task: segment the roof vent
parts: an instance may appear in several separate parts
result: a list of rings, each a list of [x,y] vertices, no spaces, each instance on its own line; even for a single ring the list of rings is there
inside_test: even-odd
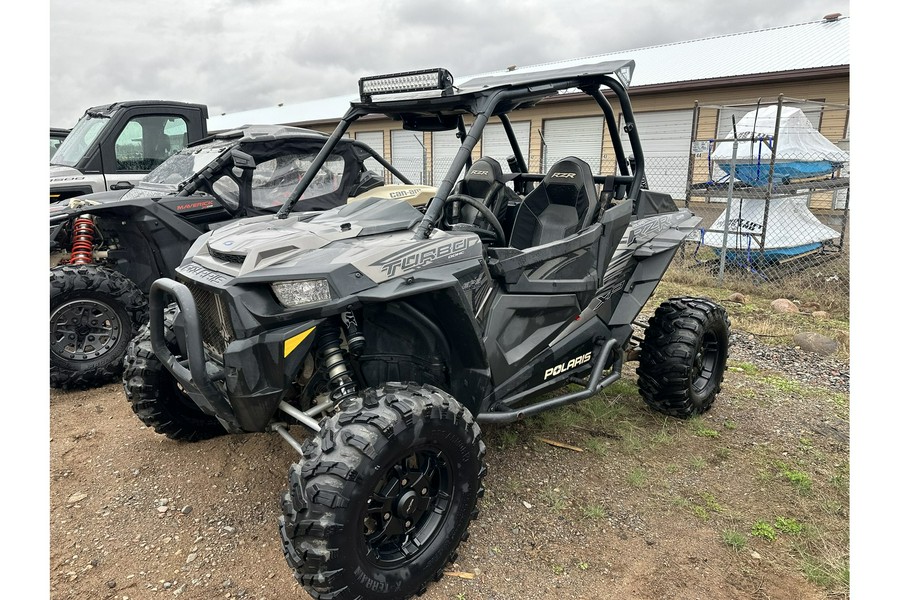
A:
[[[823,19],[828,22],[833,22],[837,20],[842,16],[841,13],[831,13],[824,16]]]
[[[507,68],[508,72],[511,72],[517,69],[517,65],[509,65]]]

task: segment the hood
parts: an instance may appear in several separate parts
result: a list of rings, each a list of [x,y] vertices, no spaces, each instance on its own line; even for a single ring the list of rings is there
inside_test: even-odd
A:
[[[427,266],[436,260],[450,262],[480,255],[480,245],[475,234],[448,234],[437,229],[429,240],[414,240],[411,228],[423,218],[421,213],[404,201],[372,198],[313,215],[291,216],[283,220],[267,216],[241,220],[215,230],[199,240],[188,254],[183,265],[193,262],[213,271],[224,273],[249,281],[324,277],[338,269],[350,268],[377,283]]]
[[[60,165],[50,165],[49,174],[51,185],[56,180],[72,181],[72,178],[77,178],[74,180],[84,179],[84,175],[78,170],[72,167]]]
[[[246,257],[252,252],[266,252],[281,248],[310,249],[320,247],[335,240],[408,230],[423,217],[421,213],[404,201],[370,198],[320,213],[307,214],[279,219],[268,215],[254,218],[240,220],[219,228],[213,232],[207,244],[211,251]]]
[[[51,203],[50,206],[50,214],[51,218],[61,214],[70,214],[83,212],[91,207],[119,201],[126,192],[123,189],[118,191],[109,191],[83,195]]]

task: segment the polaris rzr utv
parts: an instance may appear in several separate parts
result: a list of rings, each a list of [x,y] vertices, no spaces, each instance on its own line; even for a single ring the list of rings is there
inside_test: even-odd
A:
[[[52,387],[83,387],[103,383],[120,374],[126,346],[147,318],[146,294],[155,278],[172,275],[193,242],[212,227],[240,217],[275,213],[289,196],[327,140],[327,136],[311,130],[278,126],[247,126],[206,138],[172,156],[132,189],[92,194],[50,204],[50,378]],[[329,209],[384,183],[384,177],[368,169],[390,170],[399,181],[408,181],[366,145],[351,140],[341,140],[333,149],[293,210],[314,211]]]
[[[400,599],[423,591],[455,557],[483,490],[485,448],[478,423],[507,423],[590,397],[619,378],[625,359],[638,359],[639,391],[651,408],[683,419],[709,410],[720,388],[728,352],[729,323],[723,308],[701,298],[680,298],[662,303],[640,337],[632,326],[683,241],[700,222],[666,195],[641,188],[645,161],[626,89],[634,61],[614,61],[537,72],[517,71],[479,77],[454,85],[446,69],[360,79],[360,94],[279,214],[234,222],[198,239],[172,279],[157,280],[150,291],[150,324],[129,346],[124,377],[125,392],[140,420],[173,439],[197,440],[227,433],[276,431],[300,454],[290,471],[279,524],[284,553],[298,580],[315,599]],[[424,216],[403,202],[372,198],[315,215],[292,215],[290,209],[351,123],[373,113],[401,120],[406,130],[457,130],[462,144]],[[564,158],[543,174],[529,173],[507,114],[574,88],[596,99],[615,149],[617,173],[596,174],[578,157]],[[505,174],[496,160],[470,157],[490,118],[499,118],[511,140],[513,172]],[[616,114],[604,92],[616,98],[634,155],[632,171],[617,132]],[[303,445],[288,431],[296,424],[312,433]]]

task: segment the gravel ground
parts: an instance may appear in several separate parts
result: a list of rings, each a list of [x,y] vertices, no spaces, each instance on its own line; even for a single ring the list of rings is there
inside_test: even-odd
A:
[[[797,347],[768,345],[760,341],[755,335],[732,329],[730,349],[730,361],[748,362],[763,370],[782,373],[799,382],[820,387],[824,387],[838,392],[849,393],[850,370],[848,362],[802,350]]]

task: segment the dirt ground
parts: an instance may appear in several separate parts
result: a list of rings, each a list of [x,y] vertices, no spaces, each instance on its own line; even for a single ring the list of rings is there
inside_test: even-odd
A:
[[[632,370],[612,389],[591,400],[506,427],[485,427],[488,473],[481,511],[451,573],[427,589],[426,600],[517,600],[545,598],[806,600],[848,597],[848,410],[846,393],[794,384],[789,376],[753,364],[753,352],[735,348],[723,390],[712,410],[701,418],[678,422],[649,412],[634,391]],[[94,390],[50,393],[50,592],[53,599],[233,598],[262,599],[309,598],[294,580],[283,557],[277,531],[278,499],[295,452],[275,434],[231,436],[193,444],[173,442],[143,426],[132,412],[119,383]],[[579,447],[581,452],[547,444],[543,439]]]

